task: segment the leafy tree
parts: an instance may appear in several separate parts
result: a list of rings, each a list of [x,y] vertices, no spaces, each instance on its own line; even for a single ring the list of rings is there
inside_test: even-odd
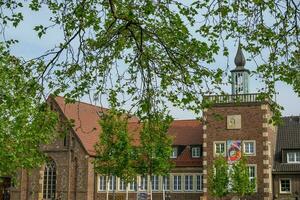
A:
[[[60,1],[50,0],[46,1],[32,0],[27,3],[22,0],[15,1],[1,1],[0,24],[17,26],[24,20],[23,15],[19,8],[28,9],[32,12],[38,12],[41,8],[50,10],[50,19],[44,24],[37,24],[34,29],[39,37],[44,37],[51,29],[59,27],[63,32],[63,40],[54,48],[39,56],[28,66],[45,85],[56,93],[64,93],[69,97],[76,98],[86,94],[93,90],[96,96],[106,94],[112,88],[117,89],[119,93],[127,96],[136,108],[140,109],[142,96],[147,89],[153,89],[156,97],[161,97],[163,101],[167,100],[177,106],[189,109],[198,114],[204,106],[201,99],[204,94],[219,92],[224,70],[220,67],[213,69],[210,65],[218,53],[228,56],[228,43],[240,38],[251,58],[261,60],[261,54],[266,62],[260,62],[254,72],[261,76],[266,85],[264,89],[266,97],[273,97],[275,93],[275,82],[283,81],[292,86],[296,93],[300,94],[299,45],[299,20],[300,16],[299,1],[291,0],[267,1],[260,0],[240,1],[229,1],[213,0],[188,2],[177,0],[161,0],[157,1],[149,0],[141,1],[103,0]],[[16,40],[8,40],[7,45],[13,44]]]
[[[225,197],[228,193],[229,195],[229,167],[227,161],[223,156],[220,156],[215,159],[213,164],[213,168],[211,168],[208,174],[208,189],[210,194],[214,197],[220,198]]]
[[[128,120],[126,115],[122,112],[116,110],[115,106],[106,112],[108,113],[104,113],[100,120],[100,124],[102,129],[99,140],[95,147],[97,155],[94,161],[95,167],[95,171],[100,174],[108,177],[112,175],[118,177],[123,180],[126,186],[126,199],[128,199],[128,192],[127,187],[128,183],[132,181],[136,176],[134,165],[135,163],[135,152],[132,146],[132,141],[128,131]],[[108,187],[109,182],[106,182],[106,186]],[[107,197],[108,199],[108,192]]]
[[[24,19],[22,11],[39,12],[42,8],[49,11],[50,18],[43,24],[37,24],[34,29],[39,37],[48,36],[51,29],[63,31],[62,39],[56,46],[36,57],[20,62],[27,74],[21,74],[22,79],[27,77],[37,82],[42,88],[34,87],[37,94],[51,91],[55,94],[63,94],[69,98],[76,99],[92,92],[93,97],[101,99],[106,98],[111,90],[116,91],[122,101],[122,105],[129,102],[136,114],[143,116],[148,115],[144,108],[145,102],[144,96],[151,91],[151,96],[160,100],[159,105],[151,104],[150,107],[160,107],[168,101],[178,107],[188,109],[198,114],[207,106],[207,102],[201,100],[204,94],[220,93],[222,84],[227,84],[223,79],[224,71],[221,67],[211,68],[217,54],[228,56],[228,43],[240,38],[251,58],[261,61],[254,72],[261,77],[266,86],[262,89],[263,93],[262,98],[268,97],[273,98],[276,93],[275,82],[282,81],[292,86],[295,92],[300,96],[300,87],[299,20],[300,16],[299,1],[291,0],[266,1],[262,0],[236,1],[211,0],[203,1],[195,1],[189,4],[182,0],[161,0],[157,1],[149,0],[142,1],[130,0],[97,0],[63,1],[49,0],[45,1],[37,0],[0,0],[0,32],[4,33],[7,26],[17,27]],[[3,37],[6,46],[10,47],[19,41],[14,38],[8,40]],[[31,101],[33,109],[39,107],[41,101]],[[273,111],[277,111],[281,107],[272,102]],[[34,133],[31,138],[49,137]],[[280,112],[274,112],[275,120],[280,117]],[[10,113],[13,118],[18,117],[17,113]],[[4,104],[5,109],[9,109],[11,104]],[[4,149],[3,154],[8,155],[9,151]],[[4,158],[3,163],[12,162]],[[3,131],[1,137],[6,137]],[[18,87],[23,88],[19,83]]]
[[[0,44],[0,176],[7,176],[14,175],[17,170],[21,168],[34,168],[41,164],[44,160],[44,155],[42,154],[40,144],[45,144],[58,135],[56,131],[57,115],[50,110],[43,99],[38,92],[41,88],[41,86],[32,76],[31,72],[26,69],[16,57],[10,56],[1,43]]]
[[[239,195],[239,197],[244,197],[244,196],[253,194],[255,191],[256,183],[255,185],[255,180],[251,181],[249,177],[249,168],[247,164],[247,160],[244,156],[232,166],[231,177],[231,191],[235,194]]]
[[[141,144],[139,148],[138,165],[138,171],[141,175],[145,175],[150,178],[150,188],[148,188],[151,194],[151,200],[152,198],[152,175],[165,175],[169,173],[173,165],[170,160],[170,156],[172,151],[171,144],[172,140],[167,134],[168,129],[172,119],[170,116],[165,116],[159,112],[154,112],[150,114],[148,118],[143,121],[141,133],[140,137],[141,139]]]

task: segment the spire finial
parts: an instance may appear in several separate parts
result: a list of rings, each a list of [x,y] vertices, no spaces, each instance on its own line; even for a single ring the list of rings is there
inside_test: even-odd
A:
[[[237,68],[244,68],[246,62],[245,58],[243,54],[241,44],[239,39],[237,54],[236,52],[236,55],[234,61]]]

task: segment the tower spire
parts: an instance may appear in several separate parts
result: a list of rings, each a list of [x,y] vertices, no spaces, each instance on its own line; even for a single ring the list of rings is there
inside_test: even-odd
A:
[[[236,68],[232,70],[231,69],[232,85],[232,94],[245,94],[249,93],[249,78],[250,72],[249,70],[245,68],[246,60],[243,53],[241,44],[240,40],[239,40],[237,52],[234,61]]]
[[[242,49],[241,44],[239,39],[239,42],[237,52],[234,60],[236,67],[237,68],[239,69],[244,68],[246,61],[244,55],[242,51]]]

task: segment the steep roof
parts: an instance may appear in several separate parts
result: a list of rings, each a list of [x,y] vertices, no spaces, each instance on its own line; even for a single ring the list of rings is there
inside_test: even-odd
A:
[[[96,106],[82,102],[78,102],[67,104],[66,105],[64,97],[59,97],[52,98],[57,105],[64,116],[68,119],[74,121],[73,130],[77,135],[86,151],[87,151],[90,156],[95,156],[96,152],[95,153],[94,145],[98,142],[99,136],[101,132],[101,128],[98,122],[100,118],[100,114],[99,113],[108,111],[107,109]],[[186,146],[191,145],[202,144],[202,138],[203,130],[201,124],[198,120],[175,120],[171,125],[168,132],[173,138],[173,145],[181,145]],[[129,132],[133,134],[132,136],[135,144],[139,144],[139,132],[140,126],[139,121],[137,117],[132,117],[128,124]],[[201,165],[201,159],[194,159],[189,156],[185,156],[183,160],[179,155],[182,165],[197,166]],[[188,163],[192,163],[189,165]]]
[[[292,117],[284,117],[283,120],[283,124],[279,126],[278,127],[277,138],[275,154],[274,171],[279,172],[300,172],[300,164],[296,164],[286,163],[282,162],[283,158],[282,157],[282,152],[286,150],[299,150],[300,152],[300,117],[298,116],[294,116]]]

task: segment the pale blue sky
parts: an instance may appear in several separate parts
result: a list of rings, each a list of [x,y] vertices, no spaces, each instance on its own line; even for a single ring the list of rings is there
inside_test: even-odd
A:
[[[48,17],[47,12],[42,9],[41,12],[36,13],[30,12],[25,12],[24,22],[20,24],[20,25],[17,29],[13,28],[8,28],[6,34],[7,39],[14,38],[19,40],[19,44],[15,45],[12,50],[12,53],[18,56],[22,56],[23,58],[28,59],[36,57],[42,54],[48,49],[52,48],[60,42],[62,38],[62,32],[57,29],[48,32],[47,36],[39,40],[32,28],[36,25],[43,24],[47,21]],[[300,115],[300,98],[295,94],[290,86],[283,83],[277,83],[276,88],[278,93],[277,98],[277,102],[284,107],[283,116],[291,115]],[[187,111],[183,111],[176,108],[172,108],[171,111],[173,115],[176,119],[187,119],[196,117],[191,112]],[[231,42],[228,47],[230,51],[229,58],[229,70],[234,69],[234,58],[236,51],[236,42]],[[255,76],[250,79],[250,92],[255,93],[262,86],[259,80],[255,80]],[[225,70],[227,63],[227,58],[222,56],[217,56],[214,66],[221,67]],[[246,69],[254,70],[256,66],[253,61],[246,61]],[[227,86],[223,89],[230,94],[231,91],[231,86]],[[244,52],[245,57],[249,58],[248,54]],[[88,101],[87,97],[84,101]],[[258,59],[257,62],[261,62]]]

